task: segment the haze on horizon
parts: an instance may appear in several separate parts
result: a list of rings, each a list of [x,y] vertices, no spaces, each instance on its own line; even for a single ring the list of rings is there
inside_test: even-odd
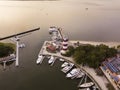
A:
[[[27,0],[25,1],[12,1],[8,0],[10,1],[1,1],[0,4],[0,10],[1,14],[0,21],[0,31],[1,37],[15,33],[21,32],[23,30],[28,30],[32,28],[40,26],[42,29],[43,30],[47,30],[49,26],[53,25],[58,26],[64,28],[64,32],[69,34],[69,36],[73,36],[73,38],[78,39],[80,38],[81,40],[106,41],[120,41],[119,37],[120,29],[119,31],[120,25],[119,26],[120,20],[120,0],[59,0],[55,1],[51,0],[47,1],[42,0],[36,1],[32,1],[28,2]],[[88,10],[85,9],[88,8]]]

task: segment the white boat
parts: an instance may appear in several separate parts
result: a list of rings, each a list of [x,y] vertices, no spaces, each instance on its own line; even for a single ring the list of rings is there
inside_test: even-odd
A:
[[[86,74],[82,72],[80,72],[76,78],[80,78],[84,76]]]
[[[64,67],[61,71],[64,71],[62,72],[66,73],[75,65],[73,63],[69,63],[68,66]]]
[[[25,44],[23,43],[19,45],[19,48],[25,48]]]
[[[90,90],[90,88],[86,88],[86,90]]]
[[[60,57],[59,61],[64,62],[65,60],[61,58]]]
[[[78,75],[80,71],[80,69],[79,68],[75,68],[71,70],[70,73],[69,72],[66,76],[67,78],[71,78],[77,76],[78,76]]]
[[[68,62],[64,62],[61,66],[62,68],[66,66],[68,66],[69,63]]]
[[[97,90],[98,88],[98,87],[94,85],[93,87],[92,85],[92,89],[94,90]]]
[[[78,89],[81,90],[90,90],[90,88],[86,88],[84,89]]]
[[[52,55],[48,61],[49,65],[50,64],[54,63],[55,59],[54,55],[53,57]]]
[[[49,33],[58,32],[58,28],[54,26],[53,26],[49,28]]]
[[[45,56],[41,55],[39,56],[38,57],[38,58],[36,62],[36,64],[38,64],[42,63],[42,62],[44,58],[44,57]]]
[[[87,88],[93,86],[95,84],[92,82],[88,82],[90,83],[85,83],[80,85],[79,87],[83,88]]]

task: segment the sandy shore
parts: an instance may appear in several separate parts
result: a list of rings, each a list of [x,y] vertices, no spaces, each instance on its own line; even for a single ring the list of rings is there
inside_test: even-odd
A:
[[[85,41],[75,40],[71,40],[68,42],[75,43],[79,41],[80,44],[86,44],[97,45],[104,44],[110,47],[114,47],[115,45],[115,47],[119,45],[120,45],[120,42],[102,42],[90,41]]]

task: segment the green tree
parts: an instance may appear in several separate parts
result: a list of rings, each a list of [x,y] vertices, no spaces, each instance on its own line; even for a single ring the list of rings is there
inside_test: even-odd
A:
[[[115,90],[115,89],[109,82],[107,85],[108,90]]]
[[[89,45],[82,45],[76,48],[75,49],[73,57],[75,61],[79,64],[84,64],[89,65],[89,66],[94,68],[98,68],[102,61],[107,58],[110,57],[112,57],[116,55],[117,54],[117,50],[114,48],[110,48],[107,46],[102,44],[100,45],[95,46],[91,45],[87,44]]]
[[[66,54],[63,54],[68,57],[69,57],[73,55],[75,50],[73,46],[69,46],[68,48],[68,52],[67,50]]]
[[[10,47],[8,43],[0,43],[0,57],[4,57],[9,55],[10,54],[14,52],[14,49],[11,45]]]

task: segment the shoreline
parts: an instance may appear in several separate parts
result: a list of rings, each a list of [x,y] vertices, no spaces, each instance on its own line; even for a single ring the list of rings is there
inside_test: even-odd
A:
[[[75,43],[78,42],[81,44],[86,44],[97,45],[104,44],[110,47],[115,47],[119,45],[120,45],[120,42],[115,42],[117,41],[113,42],[111,41],[101,42],[93,41],[89,41],[77,40],[70,40],[69,42]]]

